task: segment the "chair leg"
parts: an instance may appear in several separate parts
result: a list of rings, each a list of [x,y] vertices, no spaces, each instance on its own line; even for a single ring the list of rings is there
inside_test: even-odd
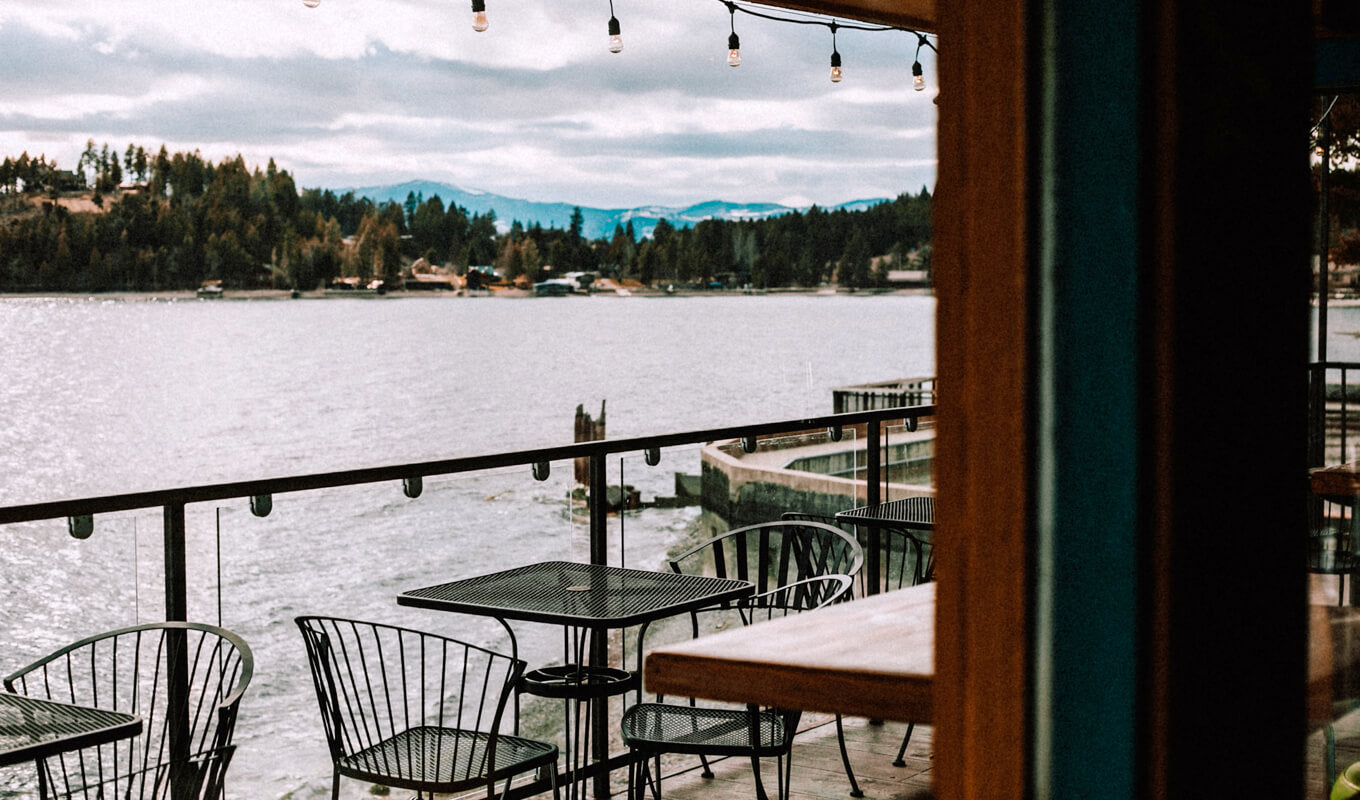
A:
[[[906,767],[904,756],[914,729],[914,723],[909,723],[898,753],[896,760],[892,761],[894,767]]]
[[[655,768],[649,776],[650,783],[654,800],[661,800],[661,786],[662,778],[661,755],[658,753],[653,761]]]
[[[340,774],[337,767],[333,771],[333,783],[332,800],[339,800],[340,786]]]
[[[1324,767],[1326,775],[1326,782],[1324,786],[1324,793],[1330,795],[1331,790],[1336,781],[1335,738],[1334,729],[1331,724],[1327,724],[1324,729]]]
[[[703,768],[701,774],[703,778],[712,779],[714,775],[705,755],[700,755],[701,764]]]
[[[851,787],[850,797],[860,798],[865,795],[858,785],[853,769],[848,756],[843,727],[842,715],[836,714],[836,725],[839,749],[847,777]]]
[[[751,757],[757,800],[769,800],[761,778],[760,757],[753,754]]]

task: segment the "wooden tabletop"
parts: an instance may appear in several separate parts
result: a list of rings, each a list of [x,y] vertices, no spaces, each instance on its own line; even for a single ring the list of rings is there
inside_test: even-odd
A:
[[[1310,473],[1310,481],[1312,492],[1316,495],[1334,497],[1360,497],[1360,461],[1314,469]]]
[[[909,722],[930,722],[932,711],[934,652],[935,584],[927,583],[809,612],[657,648],[645,657],[644,684],[647,691],[677,697],[694,697]]]

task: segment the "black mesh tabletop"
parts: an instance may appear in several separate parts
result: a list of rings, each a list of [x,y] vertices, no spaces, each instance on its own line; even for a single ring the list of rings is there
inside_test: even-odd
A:
[[[72,750],[97,745],[140,734],[143,724],[141,718],[133,715],[63,703],[16,694],[0,693],[0,766],[14,765]]]
[[[934,528],[934,496],[917,496],[887,502],[869,506],[865,506],[838,512],[835,516],[837,521],[865,525],[883,525],[925,530]]]
[[[585,628],[619,628],[659,619],[670,615],[750,595],[755,590],[751,582],[559,561],[540,563],[405,592],[397,597],[400,605],[486,615],[500,618],[568,625]]]

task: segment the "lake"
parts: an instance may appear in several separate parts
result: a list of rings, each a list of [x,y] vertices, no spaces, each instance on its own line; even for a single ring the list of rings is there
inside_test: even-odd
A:
[[[0,300],[0,350],[5,356],[0,391],[0,505],[420,461],[569,443],[577,404],[595,416],[607,400],[608,436],[619,438],[830,413],[833,386],[934,374],[934,298],[908,295],[774,295],[700,297],[436,298],[172,301],[145,299],[29,298]],[[427,480],[420,499],[407,499],[399,486],[378,485],[276,496],[269,517],[253,517],[244,501],[189,508],[190,618],[221,623],[243,635],[256,653],[256,674],[242,707],[228,789],[230,798],[328,797],[331,771],[293,616],[319,612],[396,622],[496,645],[505,639],[494,621],[396,607],[395,596],[403,590],[546,558],[586,559],[585,523],[566,501],[572,487],[569,464],[555,464],[549,481],[537,482],[527,468]],[[60,521],[5,528],[0,614],[5,672],[82,635],[164,616],[159,511],[154,511],[98,517],[90,540],[73,541]],[[698,509],[648,509],[611,522],[615,561],[648,568],[692,532]],[[610,466],[610,481],[638,485],[646,496],[668,493],[675,472],[697,472],[697,450],[668,451],[654,470],[632,456]],[[527,626],[520,653],[532,663],[553,658],[561,642],[547,628]],[[344,797],[363,797],[363,784],[346,780]],[[13,788],[24,772],[0,771]]]

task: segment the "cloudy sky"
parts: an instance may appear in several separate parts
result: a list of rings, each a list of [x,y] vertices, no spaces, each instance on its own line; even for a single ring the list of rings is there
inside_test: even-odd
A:
[[[614,0],[626,47],[617,55],[606,50],[609,0],[486,0],[490,30],[473,32],[469,0],[322,0],[314,10],[296,0],[5,0],[0,3],[0,155],[43,154],[72,169],[88,138],[123,151],[128,143],[174,152],[196,150],[214,161],[240,153],[253,166],[273,158],[304,187],[345,188],[429,178],[525,199],[615,208],[654,204],[680,205],[709,200],[827,205],[933,187],[935,172],[935,62],[927,48],[920,54],[930,89],[912,92],[910,70],[918,40],[909,32],[838,31],[845,81],[829,82],[830,32],[823,26],[779,23],[737,13],[744,65],[734,70],[725,64],[729,14],[719,0]]]

